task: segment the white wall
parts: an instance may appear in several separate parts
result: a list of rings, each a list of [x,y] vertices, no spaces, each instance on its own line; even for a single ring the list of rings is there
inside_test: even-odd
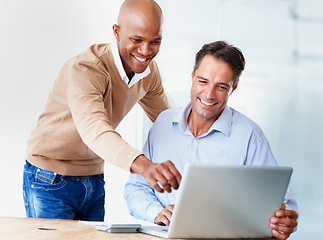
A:
[[[48,94],[61,67],[66,60],[84,50],[90,45],[94,43],[111,41],[113,39],[112,26],[116,19],[121,1],[97,0],[93,1],[83,0],[51,0],[47,1],[39,0],[16,0],[10,1],[0,0],[0,77],[1,81],[0,94],[0,106],[1,110],[0,127],[0,149],[2,166],[2,173],[0,179],[2,191],[0,209],[0,215],[24,216],[24,210],[22,198],[22,173],[27,139],[31,130],[36,126],[37,119],[45,105]]]
[[[166,90],[173,106],[183,105],[189,100],[190,78],[195,52],[205,43],[217,40],[226,40],[242,49],[246,58],[247,64],[238,88],[231,97],[229,104],[255,120],[264,130],[279,164],[292,166],[294,170],[291,184],[300,207],[300,221],[298,231],[289,239],[319,239],[322,234],[322,220],[323,208],[320,203],[323,196],[322,184],[323,128],[323,16],[322,12],[323,2],[319,0],[182,0],[173,1],[159,0],[165,16],[164,37],[160,53],[157,58],[163,77]],[[81,52],[91,44],[101,42],[110,42],[113,38],[111,28],[116,19],[121,0],[29,0],[0,0],[0,117],[0,149],[2,168],[0,176],[0,184],[2,191],[0,203],[0,216],[24,216],[21,181],[26,141],[31,130],[35,127],[37,119],[43,108],[49,91],[63,63],[69,58]],[[123,196],[123,186],[129,174],[108,164],[106,168],[107,192],[107,213],[106,220],[119,221],[133,221],[127,211]],[[139,108],[131,112],[118,129],[129,143],[140,148],[150,125],[145,117],[141,122],[142,114]]]

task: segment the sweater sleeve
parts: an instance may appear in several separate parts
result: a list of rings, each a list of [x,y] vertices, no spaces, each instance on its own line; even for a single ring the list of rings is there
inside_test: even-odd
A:
[[[103,159],[108,161],[130,172],[130,166],[134,158],[142,153],[141,152],[127,144],[115,130],[108,117],[107,110],[104,102],[104,98],[109,95],[107,94],[111,89],[111,84],[109,80],[110,77],[103,67],[98,66],[101,62],[87,62],[85,63],[79,62],[66,70],[67,94],[68,104],[78,132],[83,142],[96,154]]]

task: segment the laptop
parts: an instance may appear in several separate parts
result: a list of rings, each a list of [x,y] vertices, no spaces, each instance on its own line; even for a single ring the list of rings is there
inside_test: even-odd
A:
[[[292,167],[266,166],[249,166],[227,165],[189,164],[185,166],[171,221],[170,226],[160,226],[156,225],[150,226],[142,226],[138,231],[164,238],[249,238],[272,237],[271,230],[269,226],[269,220],[276,210],[280,209],[289,183],[292,172]]]

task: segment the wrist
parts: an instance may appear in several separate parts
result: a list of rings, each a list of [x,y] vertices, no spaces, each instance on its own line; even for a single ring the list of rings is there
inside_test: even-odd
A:
[[[132,173],[136,173],[140,175],[143,175],[149,167],[150,165],[151,167],[152,162],[142,154],[143,155],[139,155],[133,162],[130,168],[130,169]]]

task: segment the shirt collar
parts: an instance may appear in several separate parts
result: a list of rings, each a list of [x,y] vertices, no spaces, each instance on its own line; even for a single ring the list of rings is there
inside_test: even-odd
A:
[[[135,73],[135,74],[129,84],[129,79],[127,76],[122,64],[121,58],[119,54],[116,41],[113,41],[111,44],[111,48],[112,54],[114,58],[116,67],[117,67],[119,74],[122,80],[127,84],[129,88],[136,83],[142,79],[150,74],[150,69],[148,65],[146,69],[144,72],[140,73]]]
[[[228,137],[231,131],[232,119],[232,111],[230,107],[226,106],[223,111],[219,117],[213,124],[205,135],[207,135],[211,133],[211,132],[218,131],[224,133]],[[174,118],[173,123],[172,121],[173,125],[178,124],[183,131],[184,133],[188,125],[188,117],[192,109],[192,105],[190,101],[185,108],[182,108]]]

